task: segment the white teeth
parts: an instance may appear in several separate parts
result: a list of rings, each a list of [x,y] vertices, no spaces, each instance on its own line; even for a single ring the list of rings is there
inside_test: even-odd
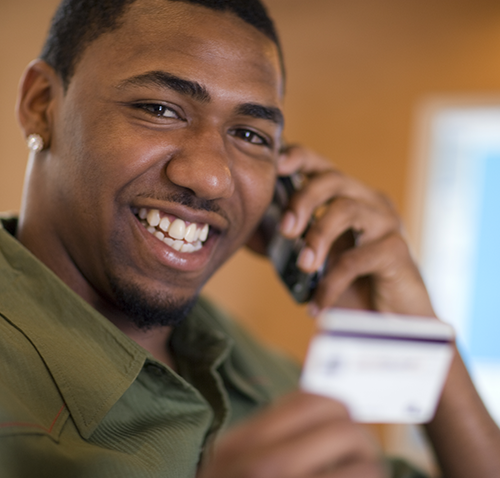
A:
[[[186,225],[184,221],[180,219],[176,218],[172,223],[169,228],[168,232],[170,236],[176,239],[180,240],[184,238],[185,233],[186,229]]]
[[[199,240],[203,242],[207,239],[208,234],[209,230],[209,228],[208,224],[205,224],[200,233]]]
[[[169,228],[171,223],[167,217],[163,217],[160,222],[159,224],[159,228],[165,232],[167,232]]]
[[[201,230],[202,229],[198,228],[196,230],[194,241],[198,241],[200,236]]]
[[[162,232],[158,231],[156,231],[153,235],[160,240],[163,241],[163,240],[165,236]]]
[[[147,221],[149,225],[155,227],[159,225],[160,221],[160,215],[159,210],[155,209],[153,209],[148,212],[147,217]]]
[[[195,223],[191,223],[187,228],[184,235],[184,240],[189,243],[192,243],[195,239],[197,228]]]
[[[183,244],[180,250],[180,252],[193,252],[195,249],[194,245],[189,243],[185,244]]]
[[[141,222],[152,235],[177,251],[189,253],[200,250],[203,246],[203,242],[207,240],[210,225],[206,224],[201,228],[194,223],[187,225],[182,219],[177,218],[171,222],[166,216],[162,218],[158,209],[152,209],[140,208],[138,214]]]
[[[184,243],[182,240],[175,240],[172,246],[175,250],[180,251]]]

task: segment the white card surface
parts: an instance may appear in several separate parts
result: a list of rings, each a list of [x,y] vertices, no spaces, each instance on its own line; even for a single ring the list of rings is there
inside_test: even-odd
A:
[[[311,342],[301,378],[301,386],[304,390],[334,398],[346,404],[354,420],[366,423],[425,423],[432,419],[444,384],[453,355],[454,330],[450,325],[434,319],[340,309],[332,309],[319,316],[319,332]]]

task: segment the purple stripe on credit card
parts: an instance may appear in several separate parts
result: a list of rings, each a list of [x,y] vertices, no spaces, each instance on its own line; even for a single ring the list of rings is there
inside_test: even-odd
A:
[[[386,340],[403,341],[427,343],[443,344],[447,344],[453,341],[451,339],[437,338],[411,337],[407,336],[385,335],[381,335],[365,333],[360,333],[352,331],[349,332],[345,331],[322,331],[320,335],[328,335],[336,337],[356,338],[371,339]]]

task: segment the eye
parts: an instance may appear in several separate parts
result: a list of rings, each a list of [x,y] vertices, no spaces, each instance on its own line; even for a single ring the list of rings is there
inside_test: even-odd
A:
[[[270,141],[263,136],[251,130],[240,128],[238,128],[231,131],[232,135],[245,141],[252,144],[266,146],[270,146]]]
[[[136,108],[146,111],[146,112],[159,118],[180,118],[179,114],[173,109],[167,106],[162,104],[148,103],[140,103],[132,105]]]

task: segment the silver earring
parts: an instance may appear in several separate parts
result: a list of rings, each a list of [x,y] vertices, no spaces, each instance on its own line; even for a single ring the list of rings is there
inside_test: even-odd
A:
[[[27,145],[29,149],[33,152],[39,152],[43,150],[44,148],[44,141],[42,137],[38,134],[30,134],[27,139]]]

